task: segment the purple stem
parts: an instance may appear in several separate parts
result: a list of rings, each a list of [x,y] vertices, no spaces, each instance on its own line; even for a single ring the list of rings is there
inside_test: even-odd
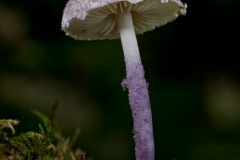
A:
[[[133,64],[128,62],[129,61],[125,60],[126,64],[127,75],[127,79],[124,79],[122,84],[123,88],[124,86],[128,88],[129,92],[129,99],[134,123],[134,127],[133,131],[135,143],[136,159],[139,160],[153,160],[154,158],[154,145],[153,141],[152,120],[151,109],[149,100],[148,89],[147,91],[148,86],[144,77],[144,71],[141,62]]]
[[[118,25],[120,32],[121,39],[124,52],[125,60],[126,64],[127,78],[123,80],[122,85],[124,89],[128,88],[129,94],[129,98],[134,124],[133,132],[134,136],[133,137],[135,141],[135,148],[136,160],[154,160],[154,143],[152,121],[152,117],[150,104],[148,92],[148,86],[144,77],[144,70],[142,65],[136,38],[133,26],[131,14],[130,12],[126,13],[118,14]]]

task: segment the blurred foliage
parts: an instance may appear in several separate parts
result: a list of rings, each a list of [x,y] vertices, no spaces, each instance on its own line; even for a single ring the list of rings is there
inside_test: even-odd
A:
[[[125,76],[124,59],[120,40],[88,41],[77,41],[66,36],[61,30],[61,23],[62,13],[67,0],[37,0],[33,1],[27,0],[1,0],[0,6],[0,119],[17,119],[26,125],[16,128],[17,132],[25,132],[29,130],[36,130],[37,118],[27,112],[32,109],[36,109],[45,114],[49,112],[49,107],[56,98],[60,100],[58,112],[59,120],[64,134],[70,135],[78,125],[81,129],[81,136],[77,142],[95,159],[104,160],[127,160],[134,159],[134,142],[132,138],[132,121],[128,101],[127,92],[122,90],[120,83]],[[240,67],[238,49],[238,39],[240,35],[240,27],[238,9],[240,2],[236,0],[227,1],[219,0],[191,1],[185,0],[188,5],[188,14],[184,17],[180,17],[173,22],[137,37],[140,51],[146,74],[146,78],[149,83],[149,89],[152,107],[156,150],[156,159],[170,160],[174,159],[179,160],[239,160],[240,140]]]

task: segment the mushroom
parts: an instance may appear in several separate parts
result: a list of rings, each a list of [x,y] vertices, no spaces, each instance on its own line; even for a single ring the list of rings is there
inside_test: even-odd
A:
[[[122,82],[122,86],[125,90],[127,88],[129,92],[129,99],[133,118],[134,126],[133,131],[135,143],[135,152],[136,160],[154,160],[154,142],[152,124],[152,117],[148,91],[148,85],[146,82],[144,75],[144,70],[141,61],[135,33],[136,34],[141,34],[172,21],[180,15],[185,15],[186,11],[187,5],[182,3],[180,0],[127,0],[123,1],[119,0],[69,0],[65,7],[62,22],[62,30],[66,32],[67,35],[77,40],[115,39],[120,37],[124,53],[126,65],[126,71],[127,73],[126,78]]]

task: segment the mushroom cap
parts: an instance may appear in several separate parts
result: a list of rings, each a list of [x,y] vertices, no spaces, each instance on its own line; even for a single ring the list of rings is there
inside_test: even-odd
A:
[[[185,15],[186,11],[187,5],[182,3],[180,0],[124,0],[126,1],[118,0],[69,0],[65,7],[63,16],[62,21],[62,30],[66,32],[66,35],[70,36],[78,40],[85,40],[108,39],[115,39],[120,37],[119,31],[118,29],[116,16],[118,13],[131,12],[133,21],[134,27],[136,34],[141,34],[147,31],[153,30],[155,28],[163,25],[174,20],[180,15]]]

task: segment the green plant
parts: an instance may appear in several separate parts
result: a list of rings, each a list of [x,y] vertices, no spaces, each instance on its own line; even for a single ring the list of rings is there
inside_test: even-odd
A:
[[[46,117],[46,116],[39,112],[34,110],[33,113],[38,116],[41,120],[43,124],[39,124],[39,132],[30,131],[25,133],[21,133],[20,135],[9,138],[7,132],[3,131],[5,127],[11,129],[13,135],[15,132],[13,125],[19,125],[19,120],[8,119],[4,119],[0,120],[0,159],[15,160],[49,160],[53,159],[62,160],[74,160],[78,159],[81,160],[85,160],[85,153],[78,148],[73,151],[72,146],[76,140],[79,134],[79,130],[78,128],[73,136],[69,142],[69,138],[64,138],[61,133],[61,131],[57,124],[56,118],[55,117],[55,113],[58,102],[56,102],[52,110],[50,118]]]

